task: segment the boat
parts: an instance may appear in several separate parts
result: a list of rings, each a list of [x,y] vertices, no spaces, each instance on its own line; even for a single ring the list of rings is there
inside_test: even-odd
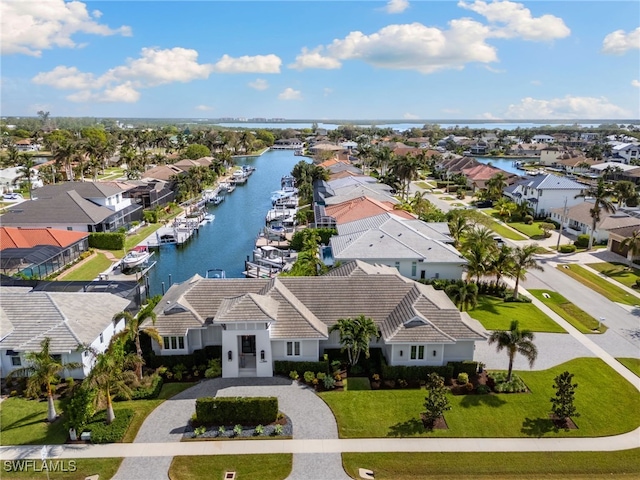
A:
[[[132,268],[142,264],[148,260],[151,254],[145,246],[138,246],[129,251],[122,260],[122,264],[123,268]]]
[[[210,223],[214,221],[215,219],[215,215],[213,214],[206,214],[204,217],[204,218],[201,223],[202,224]]]
[[[225,270],[219,269],[208,269],[206,273],[205,278],[219,279],[223,279],[226,278],[226,274]]]
[[[236,189],[236,185],[232,183],[228,185],[227,189],[227,193],[231,193]]]
[[[223,202],[224,200],[224,196],[219,195],[215,195],[217,196],[212,197],[209,202],[216,206]]]
[[[291,250],[285,250],[269,245],[265,245],[259,246],[253,251],[253,263],[257,265],[262,265],[282,269],[287,263],[287,259],[289,259],[291,254]]]
[[[248,165],[242,165],[242,167],[241,167],[246,177],[250,175],[254,172],[256,168],[254,166]]]

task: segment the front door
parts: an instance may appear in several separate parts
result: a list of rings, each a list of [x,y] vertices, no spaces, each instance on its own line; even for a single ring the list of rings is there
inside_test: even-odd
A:
[[[255,355],[256,349],[255,335],[243,335],[241,339],[242,354],[251,354]]]
[[[255,335],[242,335],[240,338],[240,369],[254,370],[256,367],[256,342]]]

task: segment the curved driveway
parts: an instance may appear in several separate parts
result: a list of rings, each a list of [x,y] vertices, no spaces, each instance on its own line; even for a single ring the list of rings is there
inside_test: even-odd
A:
[[[215,379],[205,380],[164,402],[149,415],[141,427],[133,443],[165,443],[180,442],[186,426],[195,410],[195,400],[200,397],[215,396],[274,396],[278,398],[279,407],[292,421],[294,439],[338,439],[337,426],[334,416],[329,408],[312,390],[288,379],[277,377],[271,378],[251,378]],[[349,478],[342,469],[340,453],[295,453],[293,459],[293,470],[288,480],[316,479],[321,480],[328,478],[340,480]],[[158,480],[168,478],[167,473],[173,457],[169,456],[157,457],[125,458],[113,480]]]

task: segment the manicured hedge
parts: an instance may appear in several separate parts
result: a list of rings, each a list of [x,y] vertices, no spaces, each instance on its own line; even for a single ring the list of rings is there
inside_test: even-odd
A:
[[[205,397],[196,399],[196,418],[199,423],[207,425],[264,425],[272,423],[277,419],[278,409],[278,399],[275,397],[228,397]]]
[[[329,362],[325,361],[312,362],[308,361],[302,361],[298,362],[294,361],[274,361],[274,373],[278,375],[283,375],[288,377],[290,372],[295,370],[300,373],[311,371],[317,374],[318,372],[329,373]]]
[[[587,234],[580,234],[574,242],[574,245],[579,248],[584,248],[588,247],[590,236]]]
[[[562,253],[571,253],[575,252],[577,248],[576,245],[572,244],[567,244],[569,245],[561,245],[559,248],[559,252]]]
[[[106,409],[94,415],[91,421],[87,425],[83,431],[91,431],[91,442],[96,444],[107,443],[114,443],[121,442],[129,426],[134,415],[134,411],[130,409],[117,410],[115,420],[109,425],[106,424]]]
[[[447,366],[453,366],[453,372],[452,377],[455,378],[461,373],[465,373],[470,377],[476,375],[478,368],[478,362],[472,361],[463,361],[459,362],[448,362]]]
[[[187,371],[191,371],[194,366],[199,365],[207,365],[210,359],[221,358],[222,351],[220,346],[208,346],[203,349],[195,350],[192,355],[172,355],[164,356],[156,355],[152,352],[145,358],[146,366],[154,369],[163,366],[172,369],[179,364],[183,364],[187,369]]]
[[[94,248],[110,250],[122,250],[125,246],[126,234],[118,232],[102,232],[98,233],[90,233],[88,239],[89,247]]]
[[[131,396],[131,400],[154,399],[158,397],[163,385],[163,380],[161,376],[157,375],[152,379],[152,383],[147,387],[139,387],[133,391]]]
[[[406,381],[411,382],[426,380],[430,373],[436,373],[445,379],[449,379],[453,377],[454,368],[452,365],[442,366],[394,366],[382,365],[382,378],[386,380],[395,380],[402,379]]]
[[[357,365],[362,368],[365,374],[370,375],[376,373],[380,374],[382,365],[386,363],[382,349],[374,347],[369,350],[370,355],[368,359],[362,354]],[[342,351],[339,349],[324,349],[324,354],[327,354],[329,358],[329,362],[336,360],[340,360],[344,366],[348,364],[348,355],[346,351]]]

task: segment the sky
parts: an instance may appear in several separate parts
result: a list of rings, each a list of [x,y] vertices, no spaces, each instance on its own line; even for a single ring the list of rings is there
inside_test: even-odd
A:
[[[0,5],[1,75],[0,108],[2,116],[35,116],[38,110],[49,111],[52,117],[188,118],[385,119],[553,120],[640,119],[640,3],[636,1],[492,1],[488,0],[292,1],[119,1],[1,0]]]

